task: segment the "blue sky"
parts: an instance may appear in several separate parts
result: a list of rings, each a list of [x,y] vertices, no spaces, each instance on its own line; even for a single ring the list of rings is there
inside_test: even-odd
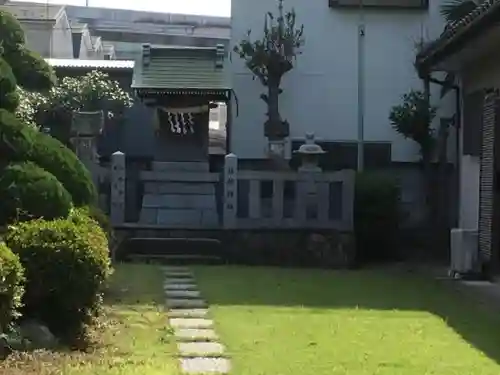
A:
[[[170,13],[178,13],[204,15],[229,17],[231,0],[89,0],[89,6],[138,10],[163,12]],[[23,1],[57,4],[85,5],[85,0],[18,0]]]

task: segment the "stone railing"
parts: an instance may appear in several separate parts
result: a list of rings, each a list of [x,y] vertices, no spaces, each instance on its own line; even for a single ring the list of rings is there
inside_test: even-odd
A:
[[[236,155],[230,154],[225,156],[225,164],[222,176],[223,190],[222,229],[323,229],[352,230],[355,174],[353,170],[344,170],[336,172],[259,171],[249,170],[238,170],[238,159]],[[111,182],[110,215],[113,225],[119,226],[125,223],[125,154],[116,151],[112,156],[111,169],[109,176]],[[205,177],[216,184],[218,179],[216,174],[207,172]],[[265,195],[263,187],[272,185],[272,193]],[[144,171],[140,179],[147,179],[148,172]],[[162,179],[173,178],[165,174]]]
[[[259,171],[247,170],[238,170],[238,160],[236,155],[230,154],[225,157],[224,180],[224,194],[223,225],[225,229],[306,228],[329,228],[343,230],[352,230],[355,172],[351,170],[345,170],[334,172]],[[264,183],[272,184],[272,194],[262,194],[262,187]],[[241,204],[246,205],[246,210],[238,209]],[[247,190],[242,194],[243,189],[241,185],[247,185]],[[289,188],[284,187],[287,183]]]

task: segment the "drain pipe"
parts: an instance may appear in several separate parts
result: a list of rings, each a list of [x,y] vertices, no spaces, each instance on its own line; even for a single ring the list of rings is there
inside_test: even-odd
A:
[[[455,227],[459,227],[460,205],[461,198],[460,195],[461,167],[460,140],[461,118],[462,109],[461,100],[461,94],[460,87],[455,84],[449,86],[455,93],[455,125],[456,129],[455,146],[455,162],[457,170],[455,176],[456,195],[457,203],[457,209]],[[429,82],[436,84],[442,87],[450,85],[444,81],[429,76],[428,77]]]

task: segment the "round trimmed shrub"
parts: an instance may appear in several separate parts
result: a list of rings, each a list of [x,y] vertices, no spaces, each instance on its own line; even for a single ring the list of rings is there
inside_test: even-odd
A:
[[[70,193],[73,199],[74,206],[85,206],[94,204],[97,200],[97,193],[90,173],[78,158],[75,153],[65,146],[59,141],[49,135],[39,132],[36,137],[30,160],[36,163],[56,176]]]
[[[90,173],[74,153],[60,142],[54,138],[23,124],[12,114],[4,110],[0,109],[0,154],[5,155],[7,160],[12,161],[31,161],[52,174],[59,180],[70,194],[72,198],[74,205],[79,206],[93,205],[97,199],[97,194]]]
[[[5,58],[10,65],[18,83],[22,87],[27,90],[34,91],[42,91],[49,90],[56,82],[56,77],[52,68],[39,54],[22,46],[11,52],[6,54]]]
[[[0,163],[7,161],[26,161],[30,159],[28,157],[35,141],[36,131],[30,127],[23,124],[12,113],[0,108],[0,156],[1,154]]]
[[[19,311],[24,290],[24,274],[22,265],[17,255],[15,255],[5,243],[0,242],[0,280],[2,281],[0,284],[0,333],[4,333],[11,321],[19,316]]]
[[[97,219],[92,216],[92,212],[89,207],[73,208],[69,214],[69,219],[78,226],[83,229],[87,229],[89,233],[89,238],[92,237],[93,241],[97,242],[96,248],[109,250],[109,237],[102,225]]]
[[[100,208],[93,206],[87,206],[83,207],[76,208],[71,211],[70,217],[76,222],[85,221],[83,222],[88,222],[89,219],[98,225],[104,232],[109,240],[110,240],[113,234],[113,230],[109,218]]]
[[[6,244],[19,256],[26,273],[26,289],[23,301],[24,305],[23,314],[28,317],[40,320],[46,324],[52,332],[65,341],[73,343],[85,336],[87,327],[102,307],[102,290],[111,271],[106,238],[102,230],[96,225],[76,223],[69,219],[59,219],[54,221],[34,220],[9,227],[5,237]]]
[[[9,164],[4,170],[0,176],[0,195],[2,198],[0,201],[0,225],[13,222],[17,220],[23,221],[35,218],[43,218],[47,219],[64,218],[68,216],[72,206],[71,196],[64,187],[53,175],[31,162]]]

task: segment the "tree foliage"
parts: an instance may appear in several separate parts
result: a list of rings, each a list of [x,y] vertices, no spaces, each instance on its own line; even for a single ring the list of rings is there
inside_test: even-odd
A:
[[[19,104],[19,96],[16,90],[17,82],[15,77],[9,64],[4,60],[0,58],[0,107],[7,110],[11,112],[15,111]]]
[[[441,6],[440,13],[445,19],[448,24],[459,21],[473,11],[482,1],[480,0],[449,0]]]
[[[390,112],[389,117],[392,127],[405,138],[411,139],[420,145],[420,150],[423,157],[430,156],[435,144],[435,136],[432,127],[432,122],[435,117],[437,109],[429,103],[424,93],[420,91],[412,90],[408,93],[403,95],[402,102],[403,103],[393,106]]]
[[[240,58],[244,60],[246,66],[267,89],[267,93],[260,96],[267,106],[267,120],[265,124],[265,135],[270,138],[281,139],[289,135],[288,122],[282,120],[279,111],[279,96],[282,92],[280,87],[283,76],[293,68],[294,61],[299,54],[304,43],[304,25],[297,26],[295,9],[284,13],[283,6],[283,0],[278,0],[278,16],[274,16],[270,11],[265,16],[264,28],[262,38],[252,41],[252,30],[248,31],[247,36],[239,44],[234,47],[234,52],[238,54]]]
[[[128,93],[121,88],[117,82],[109,78],[107,74],[100,71],[92,71],[81,77],[65,77],[47,93],[34,92],[20,89],[21,104],[17,112],[17,116],[28,123],[36,124],[43,114],[48,115],[64,112],[70,114],[74,111],[89,111],[102,110],[106,111],[109,116],[116,116],[132,105],[132,99]]]

